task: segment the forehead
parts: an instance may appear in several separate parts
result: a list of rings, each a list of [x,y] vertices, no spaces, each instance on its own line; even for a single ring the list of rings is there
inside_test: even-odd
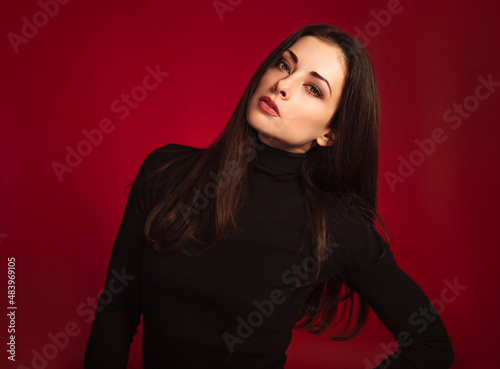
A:
[[[289,49],[299,58],[298,67],[317,72],[329,80],[330,83],[335,83],[340,75],[342,79],[345,74],[345,66],[343,54],[339,47],[326,42],[316,37],[310,35],[299,38]]]

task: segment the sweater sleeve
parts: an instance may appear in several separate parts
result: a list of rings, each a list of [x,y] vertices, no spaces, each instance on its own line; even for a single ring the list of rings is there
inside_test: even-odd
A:
[[[129,193],[121,223],[112,249],[103,292],[100,294],[90,335],[87,343],[84,361],[84,369],[104,368],[111,369],[126,369],[127,365],[130,345],[141,321],[142,303],[142,285],[141,266],[142,258],[146,242],[144,234],[144,226],[146,217],[155,199],[155,194],[152,188],[142,185],[141,179],[145,178],[157,164],[159,158],[157,149],[149,154],[143,162],[134,181]]]
[[[356,292],[365,299],[382,322],[390,331],[399,344],[396,351],[381,362],[375,369],[448,369],[454,361],[454,352],[446,329],[438,314],[421,288],[398,266],[388,245],[376,230],[365,222],[362,216],[347,203],[340,212],[342,214],[336,228],[341,231],[337,238],[339,245],[339,263],[335,270],[334,277]]]

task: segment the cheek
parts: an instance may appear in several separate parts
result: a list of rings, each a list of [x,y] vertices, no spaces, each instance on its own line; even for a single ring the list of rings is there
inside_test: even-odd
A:
[[[271,74],[268,70],[268,72],[264,73],[257,87],[257,90],[261,90],[271,85]]]
[[[281,72],[276,68],[275,67],[271,67],[263,74],[257,88],[260,89],[265,89],[265,90],[269,89],[277,83],[281,79],[287,76],[286,72],[281,71]]]
[[[315,127],[323,129],[329,124],[334,114],[335,110],[331,103],[329,104],[321,102],[320,104],[316,104],[309,112],[310,113],[311,121],[315,126]]]
[[[310,97],[305,95],[306,93],[305,91],[304,94],[293,101],[291,100],[288,102],[290,103],[287,110],[288,114],[287,114],[290,119],[299,119],[310,124],[316,125],[320,122],[328,120],[328,114],[327,110],[324,105]]]
[[[307,96],[306,97],[292,105],[288,116],[290,120],[293,120],[302,125],[308,127],[315,129],[318,128],[322,128],[329,123],[333,113],[333,108],[325,106],[325,104],[319,101],[313,100]]]

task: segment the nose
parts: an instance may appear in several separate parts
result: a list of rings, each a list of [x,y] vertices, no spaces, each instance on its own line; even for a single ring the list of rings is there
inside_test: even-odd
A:
[[[277,81],[275,85],[274,86],[274,91],[272,92],[278,92],[284,100],[290,98],[292,91],[292,81],[291,81],[289,76],[288,76]]]

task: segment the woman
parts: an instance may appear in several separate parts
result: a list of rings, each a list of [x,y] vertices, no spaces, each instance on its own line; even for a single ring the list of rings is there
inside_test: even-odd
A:
[[[306,328],[310,333],[332,332],[331,339],[346,340],[357,334],[365,322],[370,305],[400,344],[398,350],[381,363],[377,368],[448,368],[455,357],[443,323],[423,292],[397,265],[387,243],[376,230],[376,195],[378,148],[378,95],[374,74],[368,56],[357,40],[331,26],[313,25],[302,28],[280,44],[256,71],[225,129],[207,150],[172,144],[154,150],[146,157],[133,184],[111,256],[104,292],[100,297],[85,356],[85,368],[126,368],[130,344],[143,315],[143,368],[283,368],[293,328]]]

